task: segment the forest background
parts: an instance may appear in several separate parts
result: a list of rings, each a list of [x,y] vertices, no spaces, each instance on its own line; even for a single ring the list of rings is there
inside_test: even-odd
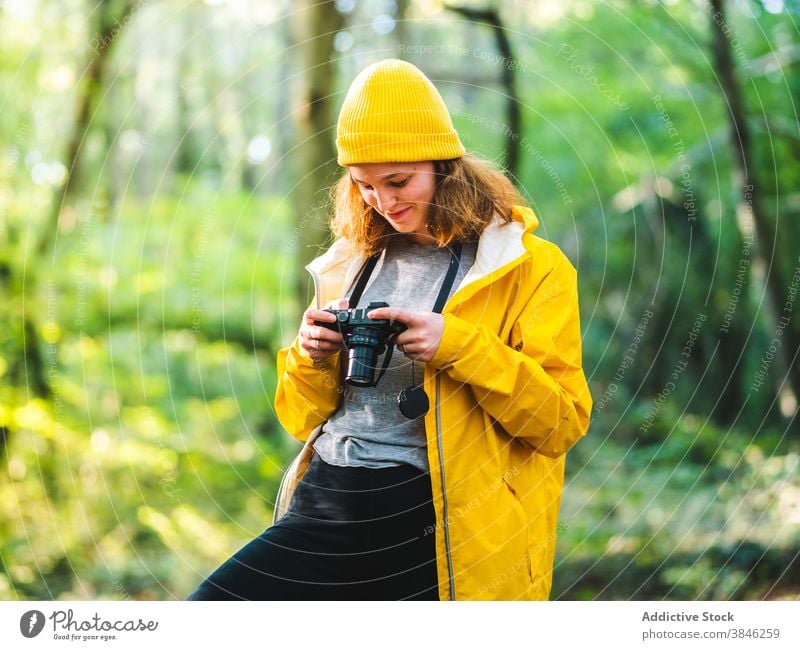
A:
[[[542,221],[538,234],[559,244],[578,269],[585,371],[595,400],[590,434],[569,453],[555,565],[554,599],[795,599],[800,597],[800,434],[797,419],[800,390],[800,127],[800,11],[796,0],[630,1],[549,0],[446,3],[435,0],[271,0],[3,0],[0,4],[0,599],[183,599],[213,568],[269,525],[278,481],[298,446],[279,426],[273,410],[276,351],[294,337],[311,288],[302,266],[328,244],[329,187],[338,176],[333,139],[336,115],[348,84],[365,65],[384,58],[403,58],[420,67],[440,88],[467,149],[502,164]]]

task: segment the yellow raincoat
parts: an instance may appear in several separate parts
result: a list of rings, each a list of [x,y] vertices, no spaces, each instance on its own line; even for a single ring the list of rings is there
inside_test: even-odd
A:
[[[576,270],[557,246],[532,234],[539,222],[530,208],[514,207],[512,223],[504,224],[497,218],[485,228],[479,243],[476,261],[443,309],[445,323],[442,339],[433,359],[425,364],[424,387],[431,405],[425,423],[436,525],[428,534],[435,534],[440,600],[547,600],[551,588],[557,521],[563,484],[565,452],[588,430],[592,401],[582,369]],[[279,352],[276,412],[283,427],[299,441],[306,441],[338,409],[342,396],[339,354],[316,363],[301,353],[297,341]],[[366,259],[342,238],[307,267],[315,281],[317,306],[344,296]]]

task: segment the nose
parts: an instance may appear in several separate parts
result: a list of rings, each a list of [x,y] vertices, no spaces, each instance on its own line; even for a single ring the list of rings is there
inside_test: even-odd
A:
[[[388,211],[390,211],[397,202],[393,189],[394,188],[386,187],[382,189],[374,189],[374,195],[378,210],[384,214]]]

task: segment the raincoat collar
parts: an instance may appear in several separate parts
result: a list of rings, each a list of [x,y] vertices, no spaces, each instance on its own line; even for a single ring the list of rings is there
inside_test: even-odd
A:
[[[479,241],[475,262],[454,292],[457,293],[469,285],[491,275],[498,274],[503,268],[510,268],[527,254],[525,234],[532,234],[540,224],[532,209],[524,206],[514,206],[512,210],[512,221],[506,223],[496,215],[483,231]],[[365,262],[366,256],[357,250],[349,239],[337,239],[323,255],[313,260],[306,268],[314,280],[318,307],[334,299],[342,297]],[[382,254],[379,266],[383,259]]]

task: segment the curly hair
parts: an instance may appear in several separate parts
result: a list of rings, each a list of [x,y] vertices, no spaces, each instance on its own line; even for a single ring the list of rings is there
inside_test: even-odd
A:
[[[428,217],[428,229],[441,248],[455,241],[476,241],[496,213],[505,223],[512,220],[512,206],[525,204],[524,200],[511,182],[495,164],[467,153],[461,158],[433,161],[436,185]],[[348,239],[364,254],[371,255],[380,251],[387,245],[389,236],[396,234],[391,225],[375,210],[364,201],[357,185],[351,178],[348,170],[330,189],[334,212],[329,225],[335,237]]]

